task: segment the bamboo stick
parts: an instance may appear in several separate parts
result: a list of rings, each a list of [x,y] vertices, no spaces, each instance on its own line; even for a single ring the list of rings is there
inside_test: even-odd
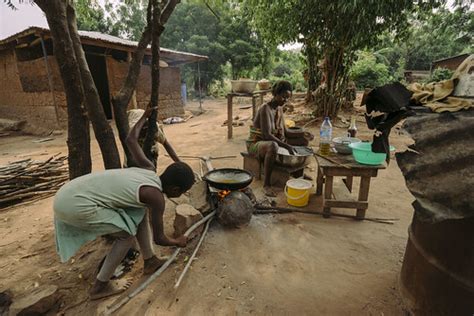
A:
[[[318,215],[324,215],[323,212],[317,211],[313,211],[303,210],[292,208],[276,207],[270,207],[256,204],[255,208],[258,210],[253,213],[256,214],[276,214],[293,213],[291,212],[300,213]],[[393,221],[398,221],[398,218],[372,218],[368,217],[362,218],[357,218],[356,216],[350,215],[331,212],[330,216],[349,218],[360,220],[365,220],[380,223],[394,225]]]
[[[186,265],[177,281],[174,286],[174,289],[177,289],[191,265],[203,241],[207,233],[210,224],[213,219],[213,217],[211,217],[207,222],[204,230],[200,238],[200,239]]]
[[[177,248],[167,261],[154,273],[145,280],[142,284],[129,294],[125,297],[112,305],[108,307],[104,313],[104,315],[110,315],[115,312],[128,302],[134,297],[142,291],[152,282],[166,270],[171,263],[171,262],[175,260],[181,249],[182,248]],[[187,230],[184,235],[188,236],[197,228],[209,220],[215,215],[216,211],[213,211],[205,217],[196,223]]]

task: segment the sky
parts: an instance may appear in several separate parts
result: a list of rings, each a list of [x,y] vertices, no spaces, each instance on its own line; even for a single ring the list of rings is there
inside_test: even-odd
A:
[[[25,29],[30,26],[36,26],[47,27],[47,23],[45,18],[42,12],[37,6],[26,3],[19,4],[17,0],[13,0],[13,2],[18,9],[15,11],[6,6],[4,2],[0,0],[0,39],[3,39],[9,36],[19,32]]]
[[[0,2],[0,40],[6,38],[23,30],[31,26],[36,26],[47,27],[47,23],[43,13],[36,5],[32,5],[24,2],[19,4],[18,0],[12,0],[18,10],[13,10],[8,7],[2,2]],[[297,49],[301,47],[302,44],[296,43],[279,46],[279,48],[284,50],[293,49]]]

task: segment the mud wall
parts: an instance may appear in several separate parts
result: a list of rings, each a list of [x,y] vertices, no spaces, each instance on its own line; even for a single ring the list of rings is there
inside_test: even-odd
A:
[[[160,68],[160,83],[159,110],[158,114],[160,120],[168,117],[181,115],[185,114],[180,92],[180,70],[176,67],[168,67],[166,68]],[[119,91],[128,71],[128,63],[118,61],[111,57],[106,58],[110,92],[113,94]],[[136,92],[137,104],[139,108],[144,108],[149,104],[151,93],[151,68],[147,65],[142,65]]]
[[[55,109],[53,101],[53,96],[49,89],[46,66],[43,58],[27,61],[17,62],[13,49],[9,50],[0,51],[0,118],[27,121],[27,129],[40,130],[51,130],[65,127],[65,123],[67,118],[66,109],[66,102],[60,77],[57,62],[53,56],[48,56],[48,60],[52,74],[54,90],[54,97],[59,109],[59,118],[62,123],[58,126]]]
[[[26,61],[18,61],[15,55],[15,50],[0,51],[0,118],[27,121],[27,130],[39,133],[67,127],[67,107],[65,94],[57,62],[54,56],[48,56],[48,61],[51,72],[51,76],[53,83],[53,93],[51,93],[49,85],[46,66],[43,57]],[[161,75],[159,111],[159,119],[185,114],[180,92],[180,69],[175,67],[161,68]],[[119,61],[111,57],[106,57],[110,95],[115,94],[120,89],[128,71],[128,63]],[[150,66],[143,64],[137,87],[137,103],[139,108],[145,108],[150,101],[151,89],[151,75]],[[53,100],[53,95],[58,108],[59,120],[59,125]]]

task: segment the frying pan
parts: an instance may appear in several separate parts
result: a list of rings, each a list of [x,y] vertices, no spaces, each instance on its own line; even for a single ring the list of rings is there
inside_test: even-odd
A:
[[[223,168],[221,169],[215,169],[211,171],[204,175],[203,179],[211,186],[217,189],[224,190],[238,190],[242,189],[246,187],[251,183],[253,179],[253,175],[249,172],[245,170],[233,168]]]

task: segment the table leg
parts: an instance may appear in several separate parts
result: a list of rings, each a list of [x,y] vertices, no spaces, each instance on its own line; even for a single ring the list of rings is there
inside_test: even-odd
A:
[[[368,201],[369,190],[370,186],[370,177],[361,177],[361,180],[359,192],[359,196],[358,200],[361,201]],[[365,217],[366,209],[357,209],[356,217],[359,219],[364,219]]]
[[[252,98],[252,119],[254,119],[256,114],[257,109],[256,108],[256,98],[254,95]]]
[[[317,178],[317,182],[316,195],[322,195],[323,187],[323,180],[324,182],[322,171],[320,167],[318,165]]]
[[[227,98],[227,112],[228,116],[227,121],[228,130],[228,134],[227,138],[230,139],[232,139],[233,127],[233,97],[230,95],[228,95]]]
[[[332,195],[333,185],[333,176],[326,176],[325,179],[324,191],[323,208],[323,217],[325,218],[329,218],[330,216],[331,209],[330,207],[326,207],[326,201],[327,199],[331,199]]]
[[[259,106],[263,105],[264,95],[262,94],[260,94],[260,102]]]
[[[351,192],[352,194],[353,180],[353,176],[347,176],[346,179],[343,179],[346,186],[350,193]]]

